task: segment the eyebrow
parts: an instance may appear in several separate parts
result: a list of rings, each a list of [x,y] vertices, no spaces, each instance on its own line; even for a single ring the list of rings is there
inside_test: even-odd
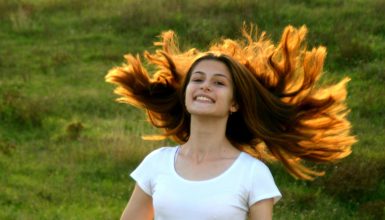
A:
[[[230,78],[225,75],[221,73],[214,73],[214,76],[224,77],[224,78],[228,79]],[[207,75],[205,74],[207,73],[198,70],[198,71],[191,73],[194,74]]]

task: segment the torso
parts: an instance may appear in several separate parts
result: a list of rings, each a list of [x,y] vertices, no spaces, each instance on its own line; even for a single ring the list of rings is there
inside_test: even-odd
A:
[[[235,157],[218,157],[218,160],[197,165],[186,163],[181,163],[182,166],[175,164],[175,157],[177,160],[177,147],[165,147],[154,151],[147,156],[131,175],[142,189],[145,192],[152,197],[155,217],[156,220],[194,220],[198,219],[203,220],[245,220],[250,206],[256,202],[267,198],[280,197],[280,194],[267,167],[260,161],[243,152],[232,155]],[[216,169],[211,169],[209,173],[205,169],[211,164],[216,164]],[[193,165],[192,169],[183,169],[189,165]],[[184,162],[182,153],[182,159],[178,162]],[[175,168],[179,169],[179,174]]]
[[[206,180],[214,178],[220,175],[230,168],[239,156],[241,152],[236,149],[232,150],[221,156],[209,159],[205,159],[199,162],[186,155],[179,149],[176,155],[174,166],[175,171],[183,178],[189,180],[197,181],[202,180]]]

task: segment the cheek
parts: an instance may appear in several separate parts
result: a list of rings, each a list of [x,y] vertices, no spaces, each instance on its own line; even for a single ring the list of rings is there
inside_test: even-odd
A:
[[[190,103],[192,99],[192,89],[193,89],[191,85],[192,84],[188,84],[185,91],[185,95],[184,100],[185,98],[185,104]]]
[[[229,88],[226,93],[227,98],[229,101],[233,101],[234,99],[234,93],[232,88]]]

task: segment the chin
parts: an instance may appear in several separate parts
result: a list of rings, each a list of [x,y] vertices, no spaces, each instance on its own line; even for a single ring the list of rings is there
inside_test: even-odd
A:
[[[202,117],[209,117],[218,118],[227,117],[227,115],[222,113],[215,112],[201,111],[189,111],[189,112],[191,116]]]

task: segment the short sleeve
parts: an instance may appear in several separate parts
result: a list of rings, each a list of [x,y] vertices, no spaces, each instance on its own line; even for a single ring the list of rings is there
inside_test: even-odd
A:
[[[153,180],[155,170],[153,169],[157,166],[154,165],[157,164],[157,154],[159,153],[159,149],[154,151],[153,151],[144,158],[143,160],[138,166],[130,175],[136,182],[137,185],[147,194],[151,196],[153,192],[152,187],[153,189],[152,178]]]
[[[273,198],[275,204],[282,196],[277,186],[276,185],[272,175],[269,169],[266,165],[259,161],[257,161],[256,166],[256,167],[253,171],[253,175],[249,175],[252,177],[251,183],[251,187],[249,197],[249,202],[248,200],[249,207],[256,203],[257,202],[266,199]]]

